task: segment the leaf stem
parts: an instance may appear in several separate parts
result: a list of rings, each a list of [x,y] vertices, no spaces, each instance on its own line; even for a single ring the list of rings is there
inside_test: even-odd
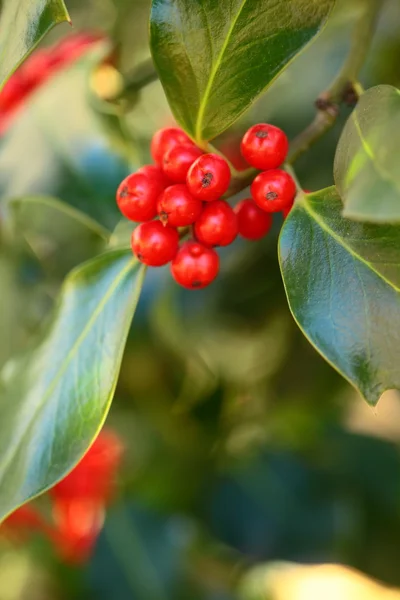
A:
[[[236,169],[231,162],[222,151],[221,151],[209,142],[207,142],[204,147],[204,148],[207,152],[216,154],[224,159],[228,164],[230,168],[232,175],[234,178],[238,177],[239,172]]]
[[[350,104],[359,97],[362,87],[358,81],[358,75],[365,61],[370,46],[381,5],[381,0],[364,0],[361,14],[354,29],[350,51],[341,69],[328,89],[323,92],[316,101],[317,113],[312,123],[292,142],[288,162],[293,163],[314,143],[328,131],[334,124],[339,114],[340,103],[345,102]]]
[[[129,74],[125,76],[123,89],[116,99],[127,97],[137,94],[140,90],[158,79],[158,75],[154,67],[153,60],[150,58],[137,65]]]

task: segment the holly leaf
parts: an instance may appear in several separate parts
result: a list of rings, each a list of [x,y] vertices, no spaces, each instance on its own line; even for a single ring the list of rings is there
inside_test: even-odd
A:
[[[4,0],[0,17],[1,21],[0,36],[0,89],[7,79],[47,33],[57,24],[63,22],[71,22],[64,0]]]
[[[152,53],[157,70],[176,121],[199,143],[214,138],[230,126],[254,101],[320,30],[334,4],[334,0],[287,0],[281,3],[274,0],[199,0],[153,0],[150,23]]]
[[[10,212],[11,221],[16,241],[22,236],[46,270],[47,274],[65,277],[71,269],[103,251],[110,236],[110,232],[95,221],[80,211],[55,198],[44,196],[31,196],[11,200],[8,205]]]
[[[388,389],[400,389],[400,348],[398,332],[400,327],[400,227],[395,225],[362,224],[341,217],[342,204],[336,188],[332,187],[310,195],[302,195],[291,212],[282,230],[279,243],[280,264],[290,308],[296,321],[308,339],[333,367],[355,386],[370,404],[375,405],[383,392]]]
[[[91,444],[104,422],[114,393],[126,340],[143,282],[145,271],[128,251],[114,250],[99,256],[73,271],[66,280],[50,327],[34,351],[5,367],[0,395],[0,520],[20,505],[50,487],[67,474],[77,463]]]
[[[398,158],[400,151],[400,143],[398,135],[400,128],[400,91],[390,85],[380,85],[369,90],[362,95],[356,107],[347,122],[340,139],[335,158],[335,182],[344,203],[344,216],[357,220],[380,223],[387,222],[400,222],[400,172],[398,166]]]

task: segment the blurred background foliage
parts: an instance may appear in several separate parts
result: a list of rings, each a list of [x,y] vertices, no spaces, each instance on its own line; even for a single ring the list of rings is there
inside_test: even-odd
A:
[[[60,563],[40,537],[18,548],[3,540],[0,547],[0,600],[106,599],[121,600],[274,600],[297,598],[305,573],[288,563],[342,563],[400,589],[398,554],[400,543],[400,407],[396,393],[386,393],[373,413],[303,339],[288,310],[276,256],[276,243],[281,223],[276,219],[273,234],[263,241],[245,245],[239,241],[223,255],[223,274],[212,287],[194,294],[177,289],[163,269],[149,272],[126,350],[117,391],[108,422],[123,438],[127,452],[120,478],[118,500],[109,512],[92,560],[81,569]],[[24,348],[49,313],[63,278],[71,268],[105,248],[106,231],[113,231],[112,244],[127,244],[130,227],[119,224],[114,189],[126,174],[148,161],[151,133],[172,121],[160,84],[155,80],[139,93],[133,89],[138,66],[147,74],[149,0],[67,0],[75,31],[104,31],[113,43],[114,67],[101,63],[110,46],[101,44],[33,94],[0,142],[0,216],[0,364],[6,370],[13,357]],[[292,138],[314,117],[314,100],[334,76],[344,59],[361,0],[340,0],[327,29],[237,124],[216,142],[234,161],[238,154],[238,139],[248,125],[265,120],[282,126]],[[400,86],[400,6],[398,0],[387,0],[362,80],[366,88],[381,82]],[[297,163],[298,175],[304,187],[313,190],[333,184],[332,163],[338,137],[349,110],[344,109],[335,127]],[[335,598],[396,598],[398,593],[365,580],[357,590],[350,571],[339,571],[347,582]],[[44,40],[44,46],[69,33],[67,24],[57,28]],[[323,592],[310,590],[301,598],[328,597],[330,571]],[[120,94],[125,82],[129,93],[117,103],[108,98]],[[18,199],[30,195],[29,204]]]

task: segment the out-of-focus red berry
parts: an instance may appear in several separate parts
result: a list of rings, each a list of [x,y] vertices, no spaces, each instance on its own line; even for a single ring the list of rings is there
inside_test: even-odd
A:
[[[50,48],[35,50],[10,78],[0,92],[0,134],[3,134],[12,121],[16,111],[37,88],[58,71],[80,57],[91,45],[99,40],[101,36],[89,34],[75,34],[59,42]]]
[[[70,500],[75,499],[89,499],[94,502],[99,502],[106,504],[111,498],[114,491],[116,473],[121,462],[123,453],[123,445],[119,437],[112,431],[103,429],[85,455],[72,471],[61,481],[49,490],[49,494],[56,499]]]
[[[111,430],[104,429],[75,468],[61,481],[48,492],[52,502],[52,522],[47,521],[39,510],[31,503],[20,508],[7,518],[4,524],[4,530],[7,535],[11,533],[16,540],[22,541],[28,532],[38,531],[47,537],[63,560],[72,564],[80,564],[88,559],[103,525],[105,510],[114,493],[116,472],[120,464],[123,452],[123,446],[119,437]]]
[[[93,550],[98,536],[104,524],[105,512],[105,504],[94,500],[76,497],[71,499],[60,499],[55,502],[53,508],[53,518],[56,528],[55,532],[51,536],[54,545],[58,553],[63,560],[70,564],[82,564],[88,560]]]
[[[9,515],[5,521],[8,524],[14,526],[20,526],[35,527],[41,523],[41,517],[34,507],[29,504],[25,504],[19,508]]]

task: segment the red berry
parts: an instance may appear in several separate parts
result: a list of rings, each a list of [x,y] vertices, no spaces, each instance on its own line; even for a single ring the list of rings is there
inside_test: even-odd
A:
[[[200,289],[205,287],[211,283],[217,276],[219,269],[219,259],[218,255],[214,250],[194,241],[188,241],[179,250],[171,264],[171,272],[176,282],[187,289]]]
[[[21,102],[29,92],[31,88],[26,83],[18,69],[10,78],[2,89],[0,95],[0,110],[2,114],[12,110],[21,103]]]
[[[196,197],[203,201],[211,201],[216,200],[222,196],[227,190],[229,186],[231,177],[230,169],[226,161],[218,155],[214,154],[204,154],[195,161],[190,168],[187,175],[187,185],[191,193]]]
[[[53,49],[53,53],[57,53],[62,64],[70,63],[76,60],[91,46],[105,37],[101,34],[93,32],[89,33],[81,33],[70,35],[61,40]]]
[[[202,211],[202,202],[191,195],[186,185],[182,184],[176,184],[165,189],[158,200],[157,207],[157,211],[163,224],[167,224],[174,227],[181,227],[189,225],[195,222],[199,217]]]
[[[157,200],[163,189],[158,180],[152,180],[144,174],[134,173],[125,178],[120,185],[117,191],[117,203],[122,214],[127,218],[133,221],[142,222],[153,219],[157,213]]]
[[[277,169],[260,173],[254,180],[251,186],[251,194],[258,206],[263,210],[267,212],[278,212],[288,207],[293,203],[296,193],[296,186],[294,181],[290,175],[285,171]]]
[[[251,127],[245,134],[241,143],[241,149],[243,156],[250,165],[258,169],[266,170],[278,168],[284,161],[287,155],[289,146],[288,138],[282,130],[272,125],[266,124],[258,124]]]
[[[223,200],[216,200],[204,206],[202,213],[194,225],[194,232],[198,241],[208,246],[226,246],[233,242],[237,235],[238,231],[238,223],[236,214],[228,203]]]
[[[52,64],[51,62],[53,53],[51,49],[39,49],[34,52],[25,63],[22,64],[20,68],[21,74],[27,84],[33,89],[39,85],[51,74]]]
[[[238,221],[238,226],[239,234],[246,239],[251,240],[258,240],[265,236],[271,228],[273,220],[271,215],[262,210],[255,204],[251,198],[245,199],[238,203],[235,209]]]
[[[186,144],[184,145],[175,146],[169,150],[164,154],[162,167],[164,172],[172,182],[185,183],[188,170],[196,159],[203,154],[201,150],[195,146]]]
[[[159,182],[161,187],[161,191],[170,185],[171,185],[171,181],[167,178],[163,171],[159,166],[155,165],[145,165],[141,167],[135,172],[148,176],[151,180],[155,180]]]
[[[151,143],[151,153],[153,158],[156,163],[162,166],[163,158],[167,151],[178,145],[186,144],[190,145],[194,145],[193,143],[184,131],[178,128],[164,128],[157,131],[153,136]]]
[[[132,234],[131,240],[131,244],[133,252],[140,261],[149,266],[160,266],[164,265],[173,259],[177,252],[179,243],[179,238],[177,230],[163,225],[159,220],[143,223],[135,228]]]

